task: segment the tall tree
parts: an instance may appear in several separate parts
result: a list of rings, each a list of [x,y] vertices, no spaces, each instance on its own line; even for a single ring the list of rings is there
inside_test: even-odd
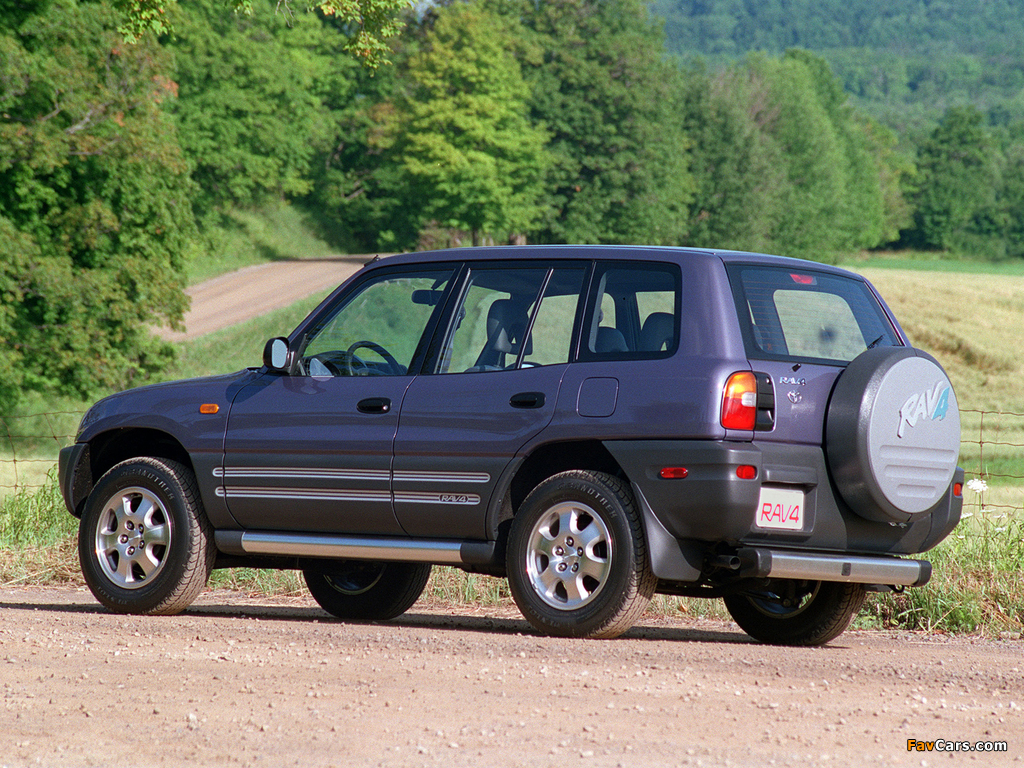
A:
[[[317,9],[326,17],[337,19],[349,32],[346,48],[352,55],[363,60],[369,66],[375,68],[388,60],[388,41],[399,33],[403,25],[399,17],[400,11],[411,6],[411,0],[308,0],[307,9]],[[120,32],[130,42],[137,42],[149,31],[162,34],[174,31],[174,25],[170,22],[177,0],[114,0],[114,4],[122,12]],[[253,14],[255,0],[223,0],[223,15],[228,16],[232,11],[249,16]],[[292,11],[286,0],[277,4],[276,8],[291,17]]]
[[[443,226],[469,230],[476,245],[484,233],[514,235],[531,229],[540,214],[541,181],[547,162],[544,148],[546,133],[528,121],[526,103],[529,93],[518,63],[507,48],[507,30],[503,21],[476,5],[459,3],[436,9],[436,18],[419,51],[410,58],[406,74],[407,90],[388,115],[390,128],[386,139],[391,154],[402,166],[424,218],[435,220]]]
[[[194,162],[193,179],[198,183],[208,204],[235,203],[244,205],[258,203],[265,197],[292,197],[307,194],[312,186],[312,164],[326,153],[334,141],[335,123],[331,107],[348,88],[349,75],[358,65],[338,57],[345,40],[336,29],[307,14],[289,23],[271,13],[271,2],[261,2],[262,12],[251,17],[224,14],[221,0],[199,0],[179,10],[175,37],[168,43],[176,58],[175,76],[178,92],[173,108],[183,149]]]
[[[1005,160],[999,197],[999,205],[1003,213],[1005,224],[1005,238],[1007,254],[1014,257],[1024,257],[1024,122],[1015,125],[1003,151]]]
[[[505,13],[520,19],[530,34],[520,45],[520,56],[531,91],[532,122],[546,127],[552,136],[548,147],[554,159],[546,179],[548,210],[537,237],[542,241],[608,243],[627,242],[676,243],[685,233],[687,205],[694,189],[688,169],[688,143],[677,118],[679,102],[679,69],[665,59],[660,24],[652,20],[642,0],[490,0]]]
[[[782,211],[772,231],[773,249],[784,253],[825,258],[836,251],[875,246],[883,241],[886,217],[886,199],[882,192],[880,170],[872,155],[872,136],[856,121],[833,75],[822,59],[802,51],[791,51],[780,60],[752,55],[746,65],[757,97],[750,105],[752,117],[777,148],[786,174],[786,184],[781,190]]]
[[[917,163],[918,174],[914,182],[914,227],[906,234],[909,242],[925,248],[950,249],[962,244],[965,236],[978,227],[994,208],[997,183],[995,160],[997,155],[991,139],[984,127],[982,114],[973,108],[955,108],[948,111],[942,121],[918,148]]]
[[[777,221],[785,214],[782,197],[788,184],[781,150],[755,118],[760,112],[754,105],[767,98],[763,84],[759,87],[744,68],[738,66],[711,74],[696,66],[686,72],[685,104],[681,112],[686,133],[693,143],[691,168],[697,187],[690,209],[687,243],[697,246],[757,251],[773,250],[772,237]]]
[[[0,31],[0,251],[11,258],[0,272],[0,289],[5,299],[0,318],[0,369],[16,364],[23,389],[86,396],[104,388],[126,386],[163,365],[171,349],[152,338],[147,324],[180,321],[186,304],[183,288],[185,263],[197,244],[191,204],[194,190],[163,104],[173,98],[174,84],[166,78],[167,63],[156,45],[126,46],[115,30],[115,16],[107,5],[55,0],[42,13],[28,16],[15,33]],[[13,398],[8,388],[4,405],[9,408]]]

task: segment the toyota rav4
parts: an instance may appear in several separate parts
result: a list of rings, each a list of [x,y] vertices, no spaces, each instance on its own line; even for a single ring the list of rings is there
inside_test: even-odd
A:
[[[959,410],[948,376],[932,357],[913,347],[876,290],[857,274],[813,262],[757,254],[657,247],[561,246],[449,250],[376,259],[325,299],[290,335],[267,342],[262,366],[223,376],[142,387],[103,399],[84,415],[75,444],[60,452],[60,486],[69,511],[80,519],[79,554],[85,579],[97,600],[114,612],[170,614],[184,610],[204,587],[213,568],[241,566],[301,569],[314,600],[337,618],[362,621],[392,619],[413,606],[435,563],[508,578],[513,599],[538,631],[561,636],[614,637],[636,622],[654,593],[722,599],[739,626],[760,642],[819,645],[843,633],[870,590],[899,590],[927,583],[932,567],[917,556],[945,538],[959,521],[962,504]]]

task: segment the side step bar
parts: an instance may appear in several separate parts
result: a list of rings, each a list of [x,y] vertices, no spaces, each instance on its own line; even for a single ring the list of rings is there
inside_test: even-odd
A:
[[[281,556],[307,558],[349,559],[460,565],[484,565],[493,563],[496,542],[481,541],[433,540],[315,534],[303,534],[257,531],[217,531],[214,538],[218,549],[226,554],[240,556]]]
[[[758,578],[799,579],[804,580],[859,583],[898,586],[923,586],[930,580],[932,569],[930,562],[922,560],[908,560],[891,557],[851,556],[808,554],[754,547],[740,549],[737,554],[742,575]]]

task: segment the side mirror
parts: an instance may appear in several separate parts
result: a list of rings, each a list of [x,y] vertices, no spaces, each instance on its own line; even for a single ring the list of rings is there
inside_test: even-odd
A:
[[[277,372],[287,372],[289,367],[289,348],[287,339],[282,337],[272,338],[265,345],[263,353],[263,363],[269,370]]]

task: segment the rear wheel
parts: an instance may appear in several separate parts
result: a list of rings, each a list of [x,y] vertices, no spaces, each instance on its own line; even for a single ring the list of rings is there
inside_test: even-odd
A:
[[[431,572],[430,564],[400,563],[349,560],[319,562],[304,569],[303,574],[311,595],[324,610],[341,619],[360,621],[389,620],[404,613],[415,603],[424,590]]]
[[[640,516],[628,485],[608,474],[585,471],[568,471],[552,477],[538,485],[527,498],[514,518],[507,551],[507,571],[512,595],[526,619],[542,633],[559,636],[605,638],[618,636],[630,628],[645,609],[657,583],[649,562]]]
[[[739,626],[752,637],[764,643],[801,646],[813,646],[825,644],[844,632],[864,602],[867,590],[862,584],[781,580],[775,580],[762,590],[726,596],[724,602],[730,614]]]

